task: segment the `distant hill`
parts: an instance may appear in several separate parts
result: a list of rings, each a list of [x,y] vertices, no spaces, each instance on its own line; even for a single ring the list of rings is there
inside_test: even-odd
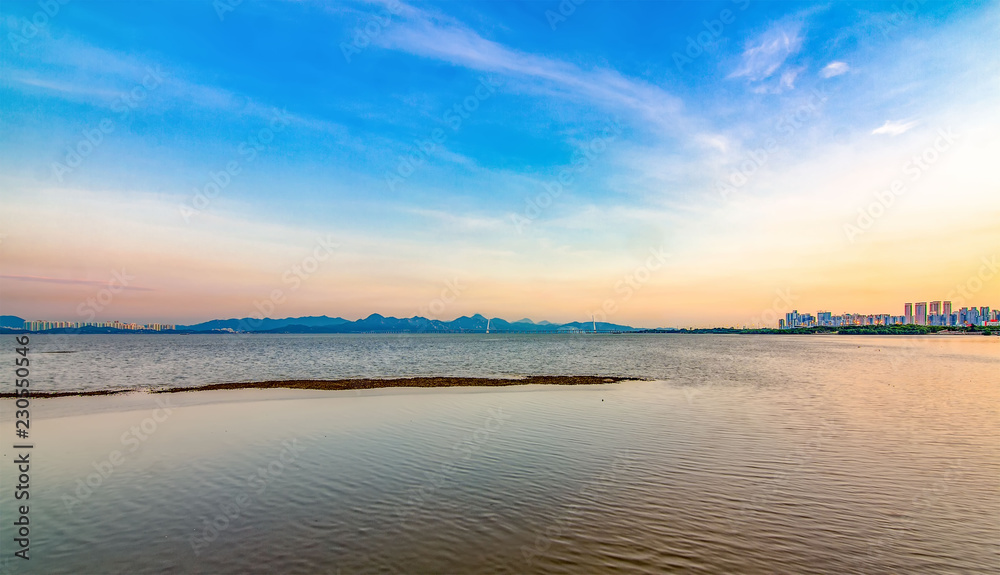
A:
[[[353,322],[340,317],[316,316],[276,319],[241,318],[217,319],[191,325],[176,325],[177,332],[200,333],[215,333],[232,331],[262,333],[426,333],[485,332],[488,324],[491,332],[589,332],[593,330],[593,323],[588,321],[556,324],[545,321],[535,322],[526,318],[512,323],[499,318],[487,319],[484,315],[463,316],[450,321],[445,321],[417,316],[409,318],[386,317],[379,314],[372,314],[365,318]],[[25,321],[18,316],[0,316],[0,329],[22,329]],[[634,327],[597,321],[597,331],[640,331]],[[69,333],[117,333],[121,331],[110,328],[88,327],[57,331]]]
[[[588,331],[593,331],[594,327],[594,322],[572,322],[558,326],[558,331],[570,331],[574,330],[587,332]],[[596,327],[598,331],[633,331],[637,328],[604,322],[596,322]]]
[[[192,325],[177,325],[176,330],[193,331],[207,331],[231,329],[235,331],[268,331],[290,326],[301,326],[308,327],[331,326],[345,323],[349,321],[339,317],[332,318],[325,316],[312,316],[280,319],[236,318],[222,320],[218,319]]]
[[[344,320],[333,324],[321,325],[308,325],[293,318],[278,320],[287,324],[280,327],[251,330],[272,333],[349,333],[394,332],[416,333],[435,332],[485,332],[489,321],[490,332],[506,332],[510,331],[523,332],[588,332],[593,330],[593,322],[575,322],[559,325],[546,322],[537,323],[520,321],[512,323],[499,318],[488,319],[480,314],[460,317],[450,321],[444,321],[417,316],[409,318],[386,317],[379,314],[373,314],[365,318],[352,322]],[[597,322],[598,331],[637,331],[634,327],[604,322]],[[211,325],[210,321],[199,325]]]

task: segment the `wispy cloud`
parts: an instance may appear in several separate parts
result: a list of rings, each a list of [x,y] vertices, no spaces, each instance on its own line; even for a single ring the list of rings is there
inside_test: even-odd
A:
[[[14,73],[11,77],[13,82],[34,88],[60,94],[64,97],[72,99],[81,99],[87,101],[93,101],[110,102],[122,94],[113,90],[95,86],[93,84],[51,81],[32,75],[24,73]]]
[[[751,90],[756,93],[779,94],[786,91],[794,89],[796,80],[800,74],[806,68],[802,67],[785,69],[777,77],[776,81],[773,79],[760,83]]]
[[[113,102],[144,83],[155,86],[154,97],[143,101],[143,107],[156,105],[171,106],[179,103],[186,106],[264,115],[272,113],[271,109],[255,103],[248,97],[225,89],[200,83],[184,77],[182,70],[164,62],[100,47],[69,37],[65,37],[45,43],[39,53],[38,62],[44,64],[44,72],[11,70],[16,83],[36,89],[43,89],[59,97],[102,107],[111,107]]]
[[[106,287],[110,285],[108,281],[86,280],[44,277],[40,276],[10,275],[0,275],[0,279],[30,282],[47,283],[52,283],[66,285],[80,285]],[[151,288],[134,286],[116,285],[116,289],[120,289],[134,291],[155,291]]]
[[[475,70],[535,81],[542,81],[550,87],[617,109],[625,108],[638,112],[645,118],[662,124],[675,125],[681,120],[682,101],[656,86],[625,76],[614,70],[597,68],[587,70],[559,60],[515,50],[483,37],[453,18],[444,17],[411,7],[401,12],[408,18],[405,22],[378,39],[384,47],[400,50],[419,56],[436,59]]]
[[[793,89],[795,84],[796,77],[802,72],[803,68],[798,68],[785,71],[781,75],[780,82],[780,86],[784,89]]]
[[[824,78],[829,78],[841,75],[847,72],[850,68],[847,63],[840,61],[833,61],[828,64],[820,71],[820,75]]]
[[[741,63],[728,77],[733,78],[745,77],[752,82],[757,82],[770,78],[779,70],[789,57],[797,53],[802,48],[802,38],[800,34],[803,25],[801,21],[784,21],[773,24],[768,30],[746,43],[745,48],[741,56]]]
[[[101,108],[114,109],[131,90],[144,85],[156,85],[142,102],[142,108],[159,109],[199,109],[241,117],[255,117],[271,121],[281,109],[281,115],[292,124],[336,136],[338,143],[362,150],[363,144],[342,124],[299,114],[228,88],[204,83],[182,69],[165,62],[103,48],[69,37],[49,41],[39,60],[47,65],[46,72],[12,69],[10,74],[14,87],[34,92],[43,91],[52,96]]]
[[[404,210],[415,215],[434,220],[440,225],[463,231],[503,230],[509,228],[510,224],[501,218],[475,216],[455,214],[443,211],[420,208],[409,208]]]
[[[892,121],[890,120],[885,122],[882,126],[872,131],[872,135],[882,135],[897,136],[908,131],[920,123],[916,120],[910,121],[903,120],[897,121]]]

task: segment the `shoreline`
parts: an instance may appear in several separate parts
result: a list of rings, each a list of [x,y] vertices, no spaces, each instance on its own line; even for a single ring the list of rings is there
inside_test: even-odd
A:
[[[177,387],[147,390],[154,394],[225,390],[264,389],[299,389],[329,391],[335,391],[390,388],[436,388],[459,387],[502,387],[524,385],[597,385],[627,381],[643,381],[642,378],[621,376],[548,376],[543,375],[517,378],[461,377],[440,377],[430,376],[376,379],[372,378],[326,380],[275,380],[271,381],[216,383],[190,387]],[[26,397],[33,398],[84,397],[118,395],[137,392],[142,390],[126,389],[124,390],[101,390],[70,392],[40,392],[32,393]],[[15,398],[15,393],[0,393],[0,399]]]

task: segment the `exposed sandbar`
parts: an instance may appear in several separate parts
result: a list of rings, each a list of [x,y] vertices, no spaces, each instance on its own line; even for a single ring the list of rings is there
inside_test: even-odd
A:
[[[444,387],[494,387],[536,384],[547,385],[591,385],[613,383],[630,380],[638,380],[638,378],[621,376],[530,376],[521,378],[453,377],[422,377],[375,379],[303,380],[219,383],[190,387],[175,387],[149,390],[153,393],[168,393],[236,389],[273,389],[348,390],[413,387],[433,388]],[[76,392],[33,392],[30,397],[37,398],[111,395],[130,392],[134,390],[97,390]],[[0,393],[0,398],[14,397],[14,393]]]

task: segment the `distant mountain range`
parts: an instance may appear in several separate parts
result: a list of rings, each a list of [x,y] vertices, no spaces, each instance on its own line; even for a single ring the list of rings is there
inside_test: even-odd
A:
[[[488,319],[481,315],[463,316],[451,321],[444,321],[417,316],[409,318],[386,317],[379,314],[374,314],[354,322],[340,317],[317,316],[277,319],[236,318],[210,321],[192,325],[176,326],[178,331],[207,332],[225,330],[265,333],[354,333],[389,332],[485,332],[488,321],[490,331],[553,332],[593,331],[593,322],[573,322],[562,324],[555,324],[545,321],[536,323],[526,318],[513,323],[497,318]],[[638,331],[634,327],[606,322],[596,322],[597,331]]]
[[[556,324],[546,321],[534,322],[527,318],[512,322],[497,318],[488,319],[480,314],[465,316],[449,321],[436,320],[417,316],[409,318],[386,317],[379,314],[373,314],[365,318],[353,321],[338,317],[314,316],[278,319],[237,318],[212,320],[192,325],[176,325],[176,331],[205,333],[234,331],[239,332],[268,333],[377,333],[399,332],[414,333],[439,332],[486,332],[487,321],[491,332],[568,332],[593,331],[595,325],[591,322],[575,322]],[[26,321],[19,316],[4,315],[0,317],[0,329],[22,330]],[[116,333],[122,331],[110,328],[87,327],[83,328],[64,328],[48,331],[75,333]],[[641,331],[630,326],[603,322],[596,322],[597,331]]]
[[[10,315],[0,315],[0,328],[23,328],[25,320],[21,317]]]
[[[252,318],[232,319],[216,319],[201,323],[187,326],[177,325],[176,330],[204,331],[223,330],[246,331],[267,331],[284,328],[293,325],[311,328],[340,325],[351,322],[340,317],[332,318],[324,315],[294,318],[274,319],[267,318],[263,319]]]

